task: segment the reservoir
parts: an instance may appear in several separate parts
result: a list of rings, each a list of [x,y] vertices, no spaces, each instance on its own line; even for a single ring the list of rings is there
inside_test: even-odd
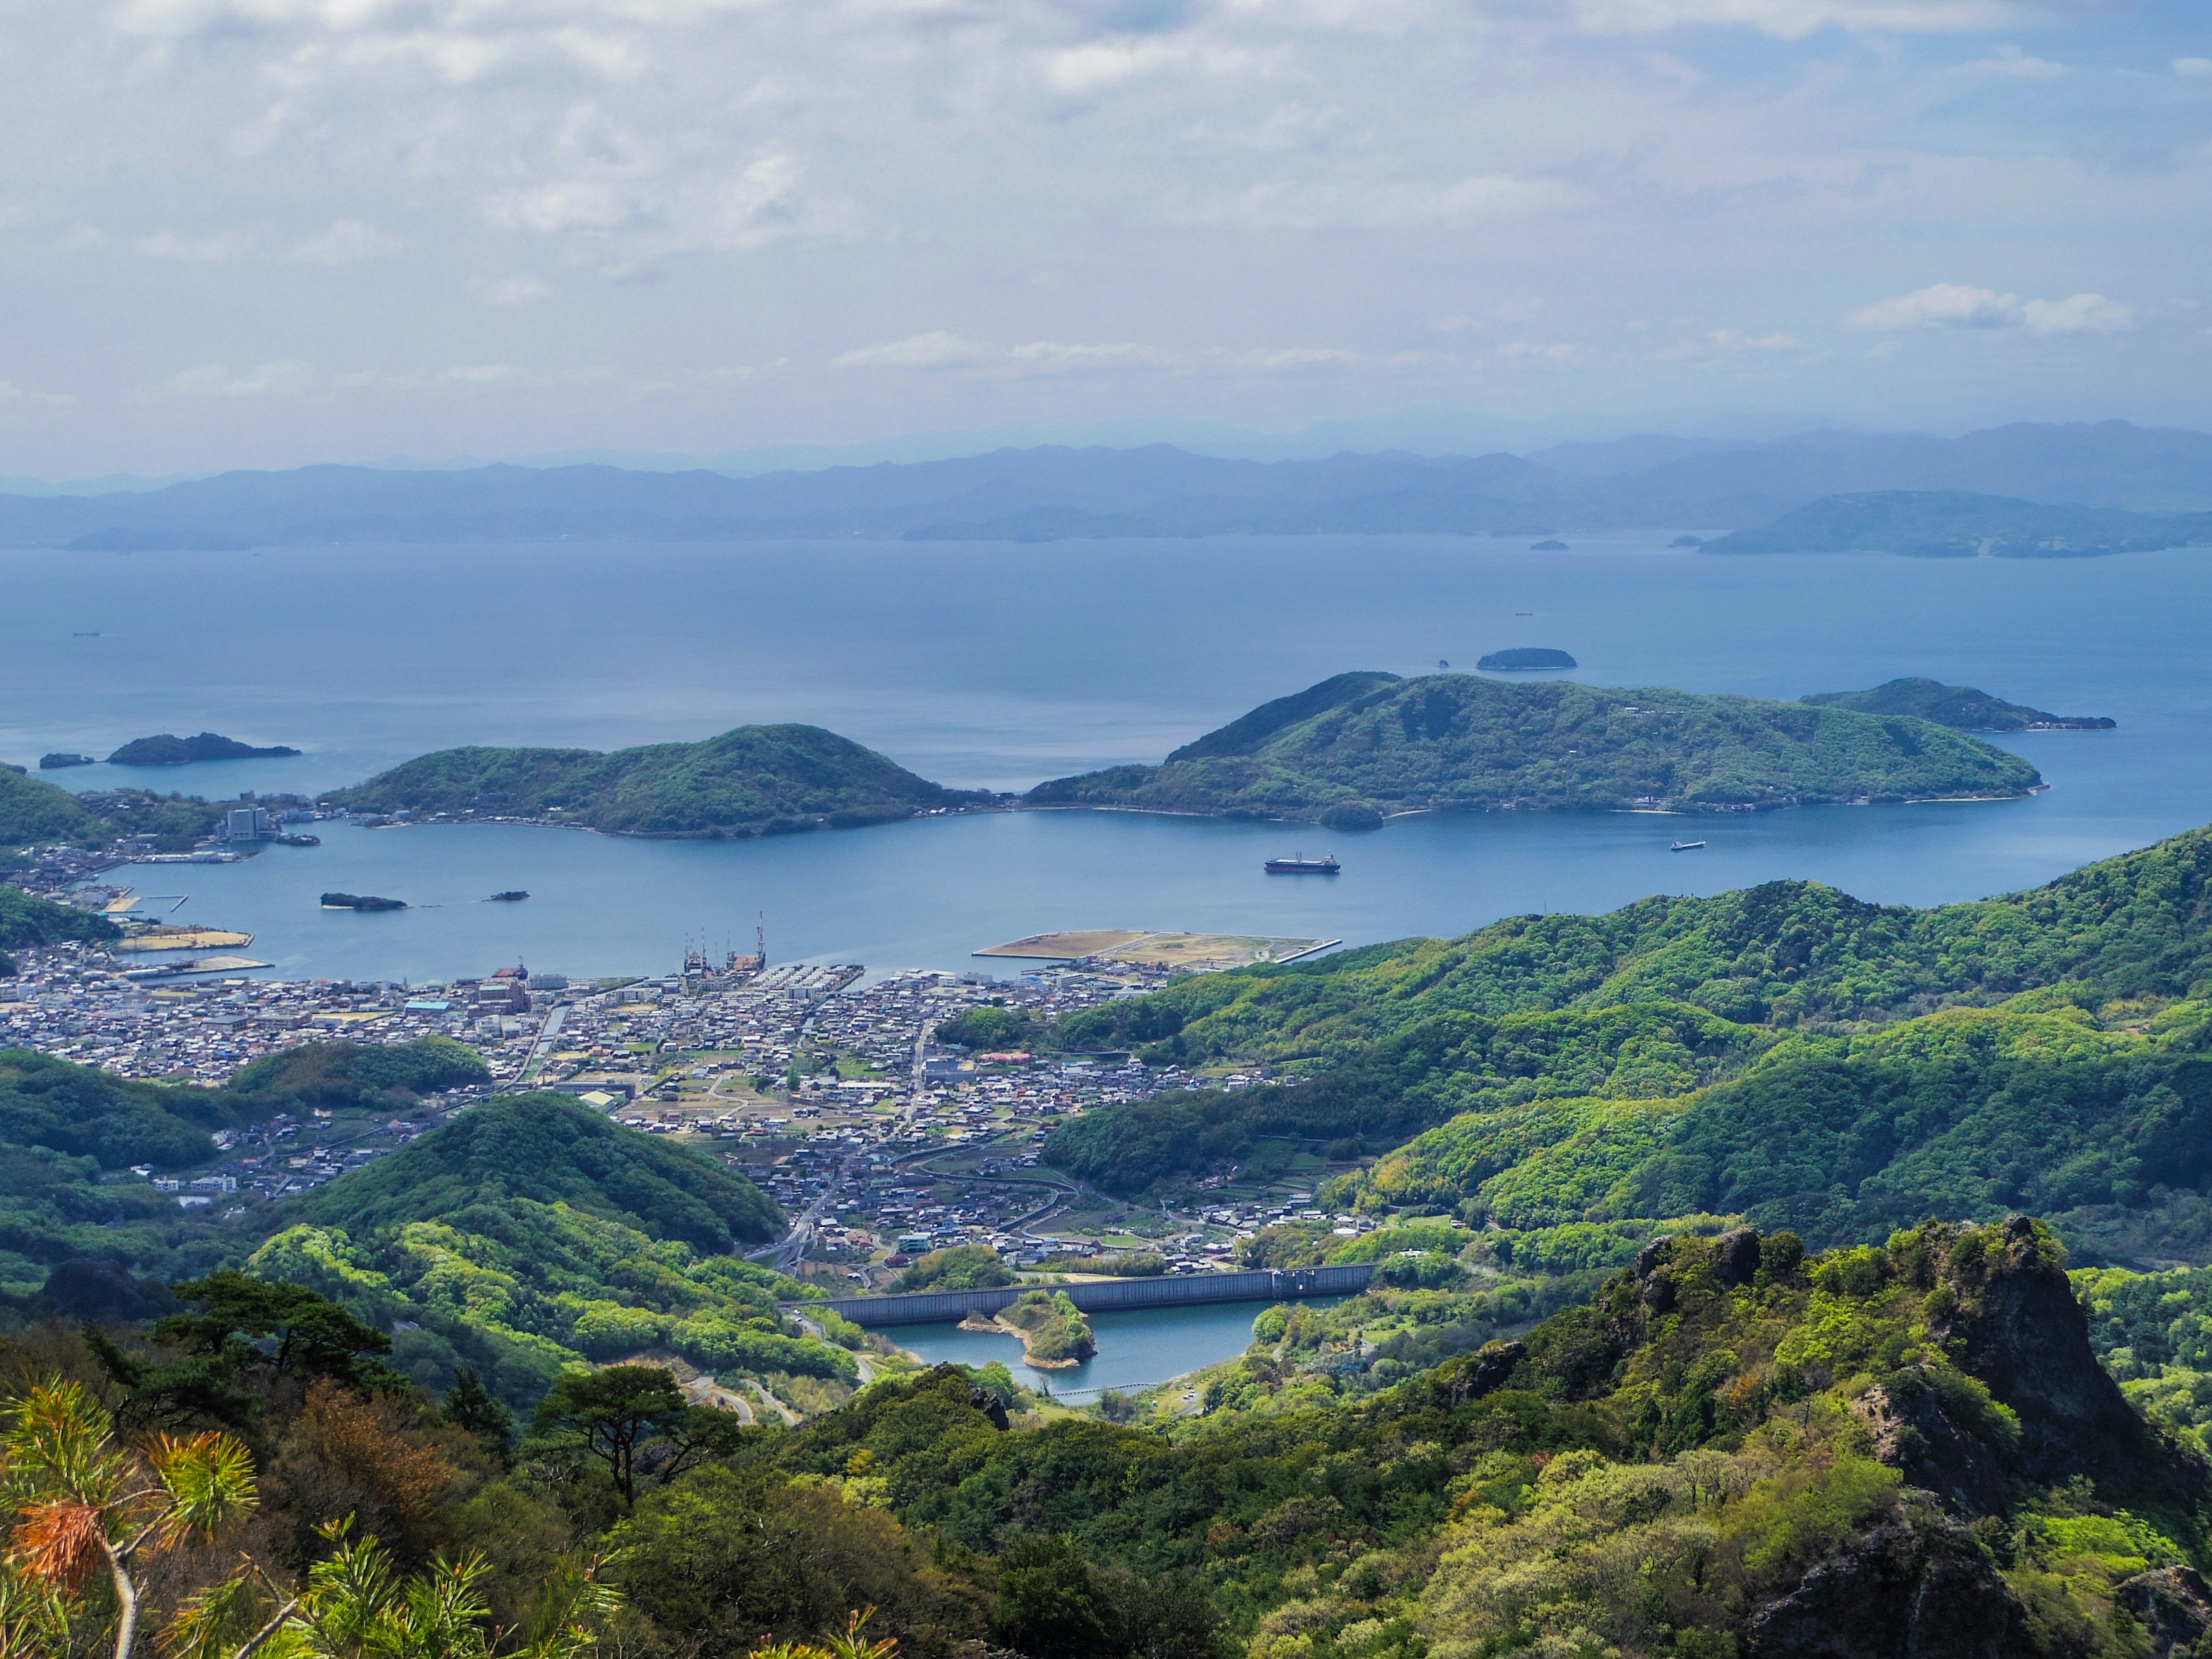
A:
[[[2033,886],[2085,863],[2212,821],[2212,557],[2200,550],[2051,561],[1711,556],[1664,550],[1675,526],[1643,536],[1576,537],[1565,554],[1489,538],[1304,537],[1040,545],[873,543],[296,550],[138,555],[0,551],[0,758],[28,764],[51,749],[104,754],[134,736],[205,730],[306,750],[298,759],[46,773],[73,789],[142,786],[204,794],[329,788],[437,747],[477,743],[596,747],[703,737],[746,721],[806,720],[845,733],[944,783],[1007,789],[1107,763],[1150,760],[1265,701],[1355,666],[1417,673],[1516,645],[1567,649],[1583,682],[1786,698],[1923,674],[2062,714],[2112,715],[2118,732],[2002,737],[2054,786],[2030,800],[1696,817],[1500,813],[1402,817],[1372,833],[1114,812],[992,813],[751,842],[647,842],[524,826],[322,827],[323,843],[226,866],[125,869],[115,878],[185,902],[164,918],[253,933],[252,953],[288,976],[439,981],[514,963],[571,974],[672,972],[687,945],[746,950],[764,921],[772,958],[1018,973],[969,953],[1000,940],[1070,927],[1188,929],[1370,941],[1457,932],[1528,911],[1601,911],[1655,892],[1705,894],[1780,878],[1814,878],[1872,901],[1928,904]],[[1334,851],[1345,872],[1324,881],[1262,874],[1265,858]],[[393,896],[416,908],[380,915],[319,908],[331,889]]]
[[[1000,1360],[1024,1387],[1095,1401],[1097,1390],[1110,1389],[1132,1392],[1236,1358],[1250,1344],[1252,1324],[1267,1304],[1243,1302],[1093,1314],[1090,1316],[1099,1352],[1090,1360],[1072,1369],[1039,1371],[1021,1364],[1021,1342],[1010,1336],[960,1331],[956,1325],[898,1327],[884,1333],[896,1344],[930,1364],[949,1362],[979,1367]],[[1319,1308],[1336,1306],[1343,1298],[1312,1298],[1300,1304]]]

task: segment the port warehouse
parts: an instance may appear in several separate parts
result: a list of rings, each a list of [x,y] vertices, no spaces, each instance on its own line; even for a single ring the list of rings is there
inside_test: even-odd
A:
[[[1306,1268],[1101,1280],[1052,1286],[1087,1313],[1230,1301],[1277,1301],[1358,1294],[1366,1288],[1375,1264],[1360,1263]],[[1034,1286],[1010,1286],[994,1289],[861,1297],[789,1304],[801,1313],[827,1310],[865,1328],[955,1322],[971,1313],[996,1314]]]

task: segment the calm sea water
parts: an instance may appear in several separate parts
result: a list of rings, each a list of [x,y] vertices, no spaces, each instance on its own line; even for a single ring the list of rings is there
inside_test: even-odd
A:
[[[1143,926],[1371,940],[1460,931],[1520,911],[1606,908],[1654,891],[1706,893],[1778,876],[1815,877],[1873,900],[1933,903],[2023,886],[2212,819],[2212,560],[2201,551],[2055,562],[1913,562],[1881,557],[1727,559],[1661,550],[1672,531],[1537,555],[1514,543],[1443,538],[1233,539],[1026,546],[915,544],[266,550],[259,554],[113,555],[0,552],[0,757],[27,763],[52,748],[103,754],[131,736],[206,729],[307,750],[298,760],[127,771],[100,766],[46,775],[78,789],[146,781],[204,794],[333,787],[427,750],[466,742],[593,746],[701,737],[747,720],[805,720],[842,732],[943,782],[1011,788],[1094,765],[1149,759],[1265,700],[1354,666],[1416,672],[1512,644],[1567,648],[1586,682],[1787,697],[1924,673],[2063,713],[2112,714],[2119,732],[2008,738],[2056,787],[2022,803],[1791,811],[1745,820],[1515,814],[1407,817],[1368,836],[1115,813],[996,814],[744,843],[654,843],[518,826],[330,830],[319,849],[276,849],[240,866],[145,871],[141,890],[190,894],[177,918],[243,927],[285,975],[434,980],[514,961],[574,973],[668,970],[689,940],[744,945],[763,912],[775,957],[969,969],[975,948],[1046,928]],[[1331,845],[1346,866],[1336,879],[1266,878],[1261,858]],[[314,896],[330,888],[391,895],[420,908],[380,916],[321,912]],[[1686,823],[1711,845],[1698,854],[1665,850]],[[479,902],[514,886],[534,895],[516,906]]]

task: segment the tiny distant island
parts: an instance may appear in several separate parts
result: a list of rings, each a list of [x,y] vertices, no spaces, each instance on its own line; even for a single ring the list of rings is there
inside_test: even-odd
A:
[[[1811,706],[1839,708],[1872,714],[1905,715],[1929,720],[1955,730],[1980,732],[2012,732],[2048,731],[2104,731],[2116,729],[2116,722],[2109,717],[2063,716],[2005,701],[1973,688],[1946,685],[1927,678],[1900,678],[1864,691],[1822,693],[1806,696],[1800,701]]]
[[[530,898],[529,891],[523,890],[507,890],[491,895],[489,902],[516,902]]]
[[[340,892],[324,892],[319,898],[320,906],[326,909],[349,909],[362,912],[377,912],[399,910],[409,908],[404,902],[386,897],[354,895]]]
[[[929,781],[855,742],[815,726],[785,724],[743,726],[700,742],[658,744],[605,753],[583,750],[466,747],[433,752],[324,798],[326,804],[358,814],[408,814],[411,818],[498,819],[560,823],[623,835],[722,839],[860,826],[999,802],[988,792],[951,789]]]
[[[38,764],[40,770],[59,769],[96,763],[95,757],[87,754],[57,751],[40,756]]]
[[[1566,652],[1553,648],[1534,647],[1515,647],[1486,654],[1477,660],[1476,667],[1480,672],[1530,672],[1551,670],[1571,670],[1578,667],[1577,660]]]
[[[106,757],[109,764],[131,766],[178,765],[209,761],[293,757],[301,754],[300,750],[286,745],[253,746],[215,733],[204,732],[191,738],[181,738],[167,732],[126,743]]]
[[[1704,696],[1662,687],[1619,690],[1558,680],[1513,683],[1444,672],[1409,679],[1375,670],[1344,674],[1264,706],[1173,752],[1160,766],[1127,765],[1040,784],[1022,799],[1028,807],[1091,806],[1314,822],[1340,830],[1376,827],[1390,816],[1427,810],[1755,811],[1813,802],[2018,799],[2045,787],[2033,766],[1980,738],[1923,720],[1735,696]]]
[[[1704,538],[1691,534],[1684,534],[1677,537],[1668,544],[1668,550],[1695,550],[1706,545]]]
[[[1569,550],[1569,544],[1556,538],[1547,538],[1532,544],[1529,550],[1544,551],[1561,551]]]
[[[961,1329],[980,1332],[999,1332],[1017,1336],[1024,1342],[1024,1363],[1036,1369],[1072,1369],[1096,1355],[1095,1334],[1085,1317],[1064,1292],[1028,1291],[994,1316],[971,1312],[961,1322]]]

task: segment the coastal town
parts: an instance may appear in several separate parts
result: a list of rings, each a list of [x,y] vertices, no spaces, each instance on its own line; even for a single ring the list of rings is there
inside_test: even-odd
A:
[[[216,1136],[205,1170],[133,1172],[218,1220],[241,1218],[252,1206],[300,1194],[394,1151],[453,1114],[497,1094],[556,1091],[641,1132],[685,1137],[712,1151],[779,1201],[793,1224],[763,1255],[787,1271],[872,1289],[887,1289],[915,1255],[962,1243],[988,1244],[1016,1266],[1081,1268],[1101,1255],[1172,1273],[1228,1265],[1239,1239],[1274,1221],[1318,1222],[1310,1173],[1261,1187],[1193,1193],[1181,1206],[1120,1203],[1039,1164],[1039,1148],[1055,1120],[1197,1085],[1235,1090],[1266,1079],[1261,1069],[1202,1078],[1123,1052],[1042,1055],[1016,1050],[975,1052],[937,1039],[939,1026],[984,1002],[1043,1019],[1157,988],[1174,969],[1101,957],[1026,964],[1006,977],[926,970],[872,975],[860,964],[775,963],[690,952],[679,970],[659,977],[592,977],[507,965],[479,977],[416,984],[291,980],[240,973],[149,974],[126,940],[71,942],[19,952],[14,977],[0,981],[0,1047],[30,1048],[130,1079],[223,1087],[256,1061],[313,1042],[400,1044],[434,1036],[468,1044],[489,1068],[489,1081],[437,1091],[398,1109],[287,1114]],[[76,886],[52,885],[82,908],[103,908],[122,890],[79,876]]]

